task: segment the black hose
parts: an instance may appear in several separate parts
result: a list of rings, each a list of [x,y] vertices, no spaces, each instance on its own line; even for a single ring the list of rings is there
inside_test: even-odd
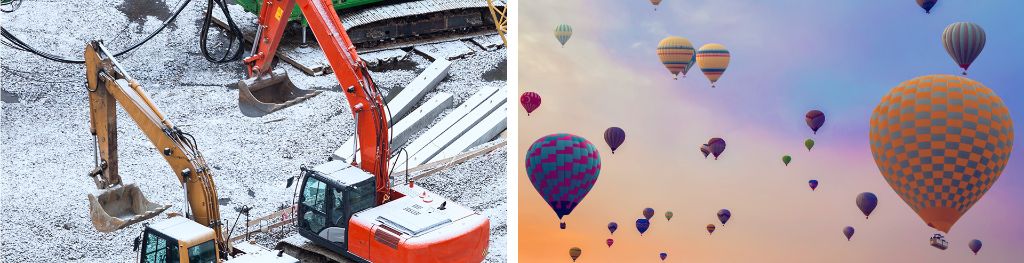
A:
[[[208,4],[206,10],[200,33],[200,48],[203,55],[208,61],[215,63],[222,63],[235,61],[241,58],[243,54],[243,46],[244,41],[242,33],[231,17],[229,10],[224,0],[208,0]],[[218,6],[225,18],[229,28],[228,36],[229,40],[226,51],[222,57],[216,58],[211,55],[207,47],[208,41],[207,37],[213,16],[212,13],[214,5]],[[234,52],[231,52],[232,47],[238,45]]]

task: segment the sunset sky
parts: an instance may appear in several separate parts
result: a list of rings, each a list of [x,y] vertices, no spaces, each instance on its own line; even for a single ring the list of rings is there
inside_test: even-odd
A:
[[[669,253],[668,262],[1020,262],[1024,252],[1024,134],[1024,28],[1019,17],[1024,7],[1015,1],[942,1],[927,15],[911,0],[817,1],[664,0],[655,12],[648,1],[520,1],[518,22],[520,90],[540,93],[544,102],[530,117],[519,107],[519,260],[523,262],[571,262],[567,250],[576,245],[584,250],[578,262],[657,262],[660,251]],[[988,42],[967,76],[993,89],[1009,107],[1017,134],[1009,165],[995,185],[946,235],[951,247],[944,252],[928,245],[928,238],[937,231],[926,226],[886,183],[875,165],[868,144],[868,124],[872,109],[891,88],[914,77],[933,74],[959,74],[959,69],[945,51],[939,38],[946,25],[959,21],[975,22],[986,30]],[[558,131],[581,135],[599,147],[603,163],[597,184],[573,213],[565,217],[568,228],[560,231],[557,217],[531,185],[523,167],[525,150],[538,138]],[[697,67],[685,79],[673,80],[654,53],[658,41],[669,35],[688,37],[696,47],[709,43],[725,44],[733,56],[729,67],[714,90]],[[704,159],[696,148],[712,137],[722,137],[729,145],[719,160]],[[879,195],[879,205],[869,220],[854,206],[856,194],[867,191]],[[610,125],[624,128],[627,140],[613,156],[603,140],[602,133]],[[819,108],[828,116],[824,127],[814,136],[804,122],[804,112]],[[645,206],[657,210],[650,229],[642,238],[633,226]],[[714,214],[723,207],[732,210],[733,218],[710,237],[703,226],[718,222]],[[575,33],[563,49],[552,32],[560,23],[572,24]],[[966,244],[975,237],[985,243],[979,255],[972,255]],[[847,225],[857,228],[852,241],[847,241],[840,230]],[[619,230],[611,236],[605,226],[610,221],[619,222]],[[817,141],[811,153],[802,144],[809,137]],[[812,178],[821,182],[813,193],[806,184]],[[780,160],[785,153],[794,156],[788,168]],[[670,209],[676,216],[667,223],[663,214]],[[604,244],[608,237],[616,239],[611,249]]]

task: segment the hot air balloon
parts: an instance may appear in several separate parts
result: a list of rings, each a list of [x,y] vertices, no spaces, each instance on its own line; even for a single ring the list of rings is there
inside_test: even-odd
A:
[[[562,229],[566,229],[566,223],[564,222],[560,222],[559,226],[561,230]]]
[[[526,171],[531,182],[540,195],[551,207],[560,219],[571,212],[583,199],[596,182],[600,172],[601,164],[600,156],[596,147],[584,138],[572,134],[560,133],[545,136],[534,142],[527,152],[525,161]]]
[[[614,241],[612,238],[608,238],[606,241],[607,246],[610,247],[613,245]]]
[[[708,144],[703,144],[700,148],[701,153],[703,154],[706,159],[711,152],[710,147]]]
[[[703,46],[696,52],[696,60],[702,71],[712,84],[713,89],[716,83],[727,68],[730,60],[730,54],[724,45],[711,43]]]
[[[706,227],[706,229],[710,236],[711,233],[712,235],[716,228],[716,226],[714,224],[708,224]]]
[[[573,247],[569,250],[569,254],[573,261],[575,262],[577,258],[579,258],[582,252],[583,251],[579,248],[577,247]]]
[[[814,134],[822,127],[825,121],[825,117],[824,113],[818,110],[812,110],[805,114],[805,121],[812,130]]]
[[[977,239],[974,239],[969,242],[969,247],[976,256],[978,252],[980,250],[982,246],[982,242],[981,241]]]
[[[791,162],[792,158],[792,157],[788,155],[784,155],[782,158],[783,163],[787,166]]]
[[[937,0],[916,0],[917,4],[927,12],[925,13],[930,13],[930,11],[933,7],[936,4]]]
[[[880,172],[895,192],[919,215],[928,226],[946,233],[992,186],[999,178],[1008,161],[1014,141],[1013,126],[1008,109],[1000,98],[990,89],[978,82],[964,77],[949,75],[930,75],[916,78],[902,83],[887,94],[875,109],[870,122],[870,142],[872,154]]]
[[[645,219],[650,220],[653,216],[655,212],[653,208],[645,208],[642,212],[642,213],[645,218]]]
[[[846,226],[843,230],[843,234],[847,237],[848,241],[851,239],[855,231],[855,229],[854,228],[850,226]]]
[[[669,221],[671,220],[671,219],[674,215],[672,211],[667,211],[665,214],[666,219]]]
[[[856,199],[856,203],[858,207],[862,212],[867,219],[877,205],[877,198],[874,193],[868,192],[863,192],[858,195]]]
[[[657,6],[663,1],[661,0],[650,0],[651,4],[653,4],[655,7],[655,11],[657,10]]]
[[[663,261],[667,258],[668,254],[664,252],[661,252],[659,255],[660,259]]]
[[[541,105],[541,98],[538,93],[532,92],[525,92],[520,96],[520,101],[522,105],[525,109],[528,114],[528,116],[536,109]]]
[[[695,52],[691,42],[687,38],[673,36],[669,36],[660,41],[657,50],[657,55],[664,66],[668,69],[675,79],[677,79],[678,74],[686,68],[694,58],[693,57]]]
[[[723,225],[723,227],[726,223],[731,217],[731,212],[727,209],[722,209],[717,212],[717,216],[719,220]]]
[[[683,70],[682,72],[681,72],[684,78],[685,78],[688,73],[692,67],[693,68],[696,64],[696,55],[692,56],[691,55],[691,60]]]
[[[554,34],[557,40],[561,43],[562,47],[564,47],[564,46],[570,38],[573,32],[573,30],[571,26],[567,24],[561,24],[555,27]]]
[[[963,75],[966,75],[966,71],[972,63],[983,50],[986,40],[986,36],[984,31],[979,25],[969,22],[956,22],[946,27],[942,35],[943,44],[947,52],[952,58],[963,70]]]
[[[617,229],[618,226],[616,222],[611,222],[609,223],[608,223],[607,227],[611,234],[615,234],[614,233]]]
[[[726,143],[723,139],[719,138],[714,138],[710,139],[707,145],[708,145],[710,151],[715,158],[715,160],[717,160],[719,156],[723,153],[726,147]]]
[[[813,192],[816,189],[819,183],[817,180],[808,180],[810,181],[808,183]]]
[[[611,127],[606,129],[604,133],[604,138],[606,142],[610,147],[614,155],[616,149],[621,146],[625,139],[625,134],[624,130],[618,127]]]
[[[637,219],[636,223],[636,227],[641,236],[647,231],[650,225],[649,219],[645,219],[641,218],[642,219]]]
[[[814,140],[810,139],[806,139],[804,143],[805,146],[808,150],[809,151],[812,149],[815,143]]]

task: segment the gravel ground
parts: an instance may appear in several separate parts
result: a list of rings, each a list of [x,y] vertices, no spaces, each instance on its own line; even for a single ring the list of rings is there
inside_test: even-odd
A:
[[[209,63],[199,54],[198,33],[205,1],[193,1],[174,23],[148,43],[118,60],[143,86],[165,115],[177,126],[194,135],[216,178],[223,219],[235,220],[235,207],[252,206],[254,216],[267,214],[290,202],[292,190],[283,186],[286,178],[296,175],[300,166],[322,163],[353,131],[353,122],[343,94],[337,92],[337,83],[333,75],[310,77],[290,65],[282,64],[299,87],[326,90],[321,95],[286,109],[257,118],[245,117],[237,107],[237,91],[224,86],[244,77],[244,69],[239,62],[220,64]],[[131,240],[142,230],[141,223],[108,235],[95,231],[88,220],[86,194],[95,188],[85,174],[94,167],[83,66],[56,63],[0,45],[0,70],[3,92],[0,120],[3,149],[0,153],[3,165],[0,186],[0,262],[123,262],[133,259]],[[116,52],[154,31],[178,4],[152,0],[111,1],[86,0],[82,1],[26,1],[17,12],[0,16],[0,24],[35,48],[66,57],[80,58],[86,41],[105,38],[109,49]],[[424,187],[452,198],[491,217],[492,233],[488,262],[505,261],[505,150],[499,150],[423,180]],[[126,182],[139,184],[150,200],[173,205],[170,211],[180,211],[185,204],[180,185],[164,161],[123,110],[119,109],[120,171]],[[440,91],[453,93],[456,106],[481,87],[505,85],[504,79],[484,78],[504,70],[505,50],[485,51],[469,44],[477,53],[455,61],[449,76],[427,98]],[[395,67],[381,67],[371,75],[385,91],[406,84],[429,64],[427,58],[411,53],[408,60]],[[147,8],[130,8],[147,3]]]

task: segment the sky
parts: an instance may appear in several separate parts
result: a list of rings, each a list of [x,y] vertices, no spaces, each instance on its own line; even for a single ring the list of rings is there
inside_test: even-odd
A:
[[[519,7],[518,35],[520,92],[533,91],[542,95],[543,103],[530,117],[519,107],[519,168],[525,166],[525,152],[534,141],[547,134],[566,132],[586,137],[601,150],[602,168],[597,184],[572,214],[566,216],[567,229],[559,230],[557,218],[530,183],[524,169],[519,169],[519,259],[523,262],[570,262],[568,248],[579,247],[584,251],[577,262],[657,262],[660,251],[669,253],[668,262],[1018,262],[1024,255],[1024,174],[1024,79],[1023,27],[1019,17],[1024,9],[1017,1],[940,1],[928,15],[911,0],[815,1],[663,0],[657,11],[646,1],[563,1],[521,1]],[[961,73],[940,42],[941,33],[950,22],[971,21],[984,27],[988,42],[967,76],[993,89],[1010,109],[1017,133],[1008,166],[988,193],[946,235],[951,247],[943,252],[928,245],[928,238],[934,233],[888,185],[875,165],[868,143],[869,117],[881,98],[900,82],[924,75]],[[657,42],[669,35],[688,37],[697,47],[709,43],[723,43],[733,55],[729,67],[714,89],[696,67],[686,78],[674,81],[655,55]],[[719,161],[705,160],[696,147],[713,137],[722,137],[729,144]],[[603,140],[603,131],[611,125],[624,128],[628,138],[613,156]],[[865,219],[854,203],[860,192],[875,192],[880,202],[870,219]],[[804,122],[804,114],[813,108],[824,111],[828,120],[815,136]],[[650,229],[642,238],[633,226],[645,206],[657,210]],[[704,225],[717,222],[715,212],[722,208],[730,208],[733,218],[709,237]],[[560,23],[572,24],[574,35],[562,48],[553,35],[553,28]],[[985,243],[977,257],[968,250],[967,242],[976,238]],[[848,242],[841,232],[846,225],[857,228],[853,239]],[[605,228],[610,220],[621,225],[613,236]],[[809,153],[802,144],[809,137],[817,144]],[[807,187],[810,178],[821,181],[816,192]],[[788,168],[780,160],[785,153],[794,156]],[[674,211],[674,219],[666,222],[663,212]],[[611,249],[604,245],[607,237],[616,240]]]

